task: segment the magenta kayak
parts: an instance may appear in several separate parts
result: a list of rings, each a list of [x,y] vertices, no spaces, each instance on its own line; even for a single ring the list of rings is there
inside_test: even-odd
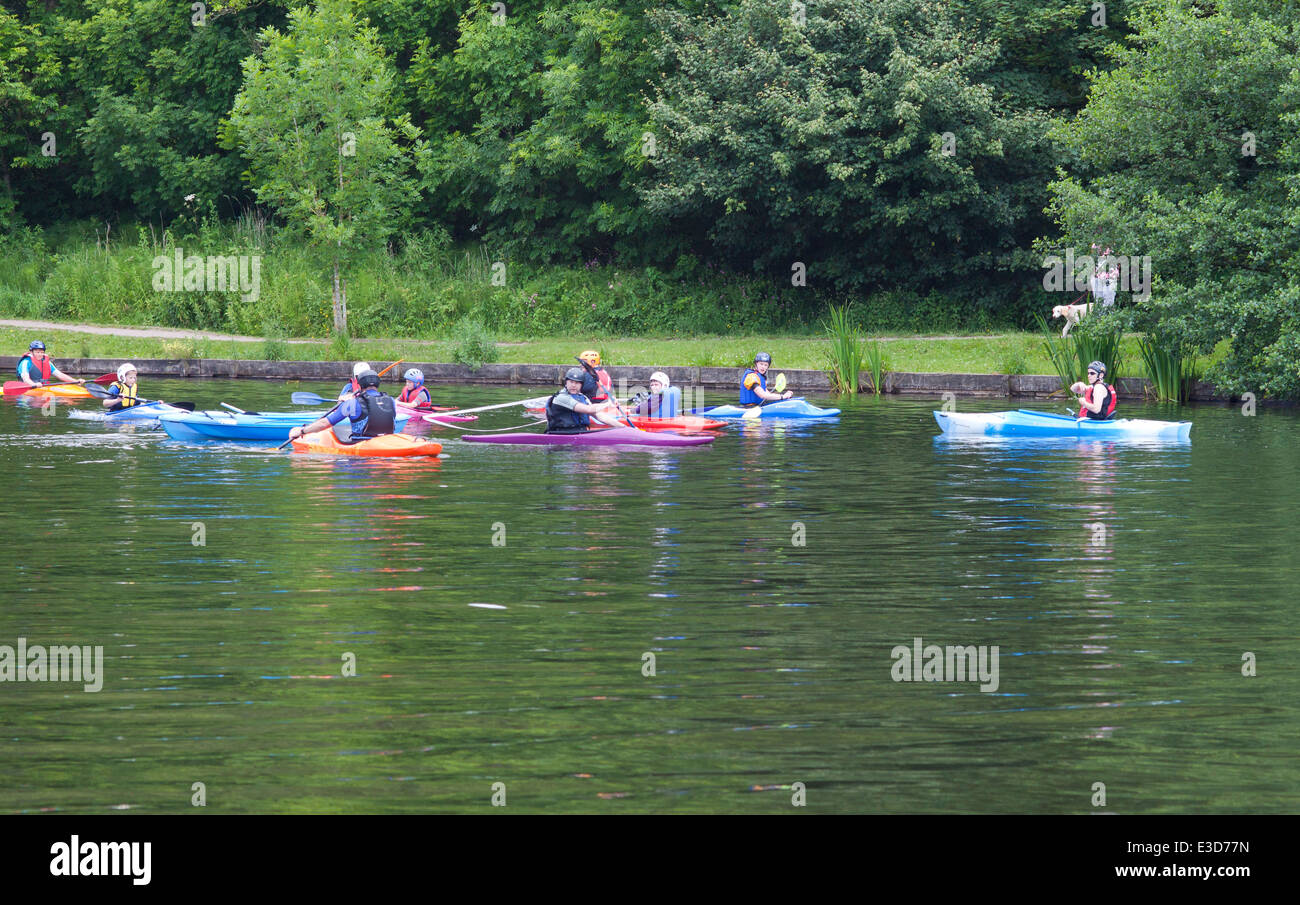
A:
[[[716,437],[709,435],[685,436],[668,432],[649,432],[628,428],[611,428],[575,434],[512,433],[489,435],[467,435],[462,438],[469,442],[524,445],[586,445],[597,446],[630,445],[668,447],[700,446],[713,442]]]

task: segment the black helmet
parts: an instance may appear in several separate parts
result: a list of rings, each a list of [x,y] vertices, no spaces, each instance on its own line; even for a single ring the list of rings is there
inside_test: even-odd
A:
[[[380,377],[374,370],[369,370],[361,373],[357,378],[358,383],[361,388],[376,387],[380,386]]]
[[[1105,364],[1100,361],[1093,361],[1088,366],[1088,371],[1095,371],[1100,375],[1105,375],[1107,370]]]
[[[571,367],[565,372],[563,380],[565,381],[572,380],[581,382],[585,381],[586,373],[583,368],[577,367]]]
[[[754,363],[765,362],[770,364],[772,360],[770,353],[764,352],[760,352],[755,355]]]

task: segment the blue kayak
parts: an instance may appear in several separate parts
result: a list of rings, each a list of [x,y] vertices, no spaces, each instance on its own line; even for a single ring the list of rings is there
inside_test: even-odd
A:
[[[308,424],[323,416],[327,412],[290,412],[238,413],[227,411],[197,411],[192,413],[166,414],[159,418],[161,425],[171,439],[190,441],[224,440],[282,442],[288,439],[290,430],[295,426]],[[399,411],[396,416],[395,425],[399,433],[410,417]]]
[[[758,406],[759,418],[817,418],[834,417],[840,415],[840,408],[819,408],[800,396],[789,399]],[[743,407],[735,405],[724,405],[701,409],[693,409],[691,413],[714,418],[742,418],[748,413],[753,412],[755,407]]]
[[[935,411],[934,416],[945,436],[1028,437],[1154,441],[1186,441],[1190,439],[1191,422],[1174,422],[1134,419],[1119,419],[1103,421],[1030,410],[990,413],[966,413]]]
[[[113,411],[104,410],[98,411],[70,411],[70,417],[82,420],[92,420],[113,423],[157,422],[163,415],[176,414],[189,414],[186,410],[161,402],[152,402],[123,408]]]

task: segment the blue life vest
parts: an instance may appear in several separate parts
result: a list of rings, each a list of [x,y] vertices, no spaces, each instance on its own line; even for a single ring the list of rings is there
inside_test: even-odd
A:
[[[756,392],[745,385],[748,377],[751,374],[757,375],[759,379],[759,386],[766,391],[766,376],[751,368],[746,370],[742,376],[741,387],[739,397],[739,404],[742,406],[751,406],[761,404],[764,400]]]
[[[590,416],[553,404],[558,393],[548,398],[545,408],[547,419],[547,433],[579,433],[588,430],[590,425]],[[571,394],[571,398],[580,403],[587,404],[591,401],[583,394]]]

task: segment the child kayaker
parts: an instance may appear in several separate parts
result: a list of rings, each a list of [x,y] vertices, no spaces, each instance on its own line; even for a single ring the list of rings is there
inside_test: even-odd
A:
[[[425,377],[422,371],[411,367],[404,375],[405,384],[403,389],[398,397],[398,401],[415,407],[428,409],[432,408],[431,396],[424,384]]]
[[[612,381],[610,376],[601,366],[601,357],[599,352],[595,350],[588,350],[581,353],[577,358],[584,370],[583,384],[581,390],[582,394],[588,397],[591,402],[604,402],[612,397]]]
[[[676,417],[680,408],[681,389],[670,385],[669,375],[662,371],[656,371],[649,378],[649,395],[638,394],[629,405],[632,414],[661,418],[669,418]]]
[[[137,380],[137,371],[134,365],[130,363],[124,363],[116,370],[117,380],[108,387],[108,397],[102,400],[103,406],[111,411],[115,411],[139,404],[137,398],[138,389]]]
[[[37,340],[30,343],[28,353],[19,359],[16,368],[18,378],[30,386],[41,386],[50,382],[53,377],[62,382],[67,383],[85,384],[85,380],[73,378],[65,374],[58,369],[48,355],[43,341]]]
[[[338,398],[341,400],[357,395],[360,391],[358,380],[359,375],[365,372],[373,370],[368,362],[356,362],[353,368],[353,375],[350,381],[340,390]]]
[[[754,366],[743,373],[739,397],[739,406],[750,407],[791,398],[794,391],[787,391],[781,394],[768,390],[766,383],[766,374],[770,368],[772,359],[770,353],[760,352],[756,354]]]
[[[582,391],[585,377],[590,376],[582,368],[574,367],[568,369],[564,376],[562,390],[548,398],[545,408],[548,434],[568,434],[584,432],[589,429],[592,416],[602,423],[617,427],[621,423],[613,405],[608,402],[594,404]]]
[[[1088,384],[1077,382],[1071,386],[1071,391],[1076,394],[1083,393],[1077,400],[1081,404],[1077,417],[1081,419],[1085,418],[1093,420],[1108,420],[1113,417],[1117,407],[1117,393],[1114,386],[1105,383],[1106,367],[1103,362],[1093,361],[1088,365],[1087,376]]]
[[[393,397],[379,391],[380,377],[372,368],[357,375],[358,394],[341,401],[330,413],[305,427],[297,426],[290,431],[289,439],[296,439],[304,435],[330,429],[346,419],[350,421],[351,435],[349,442],[395,433],[396,407]]]

